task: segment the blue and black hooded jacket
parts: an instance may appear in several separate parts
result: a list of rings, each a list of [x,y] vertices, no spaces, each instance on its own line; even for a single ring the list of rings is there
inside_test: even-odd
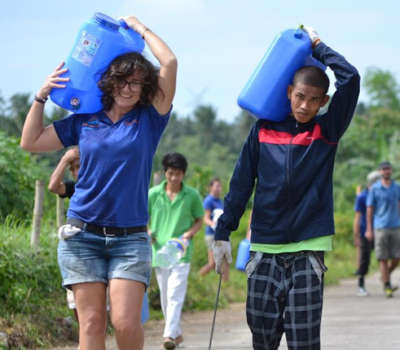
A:
[[[298,123],[291,115],[285,120],[278,123],[259,119],[250,132],[239,157],[230,184],[230,190],[224,200],[224,213],[219,219],[215,236],[215,240],[229,240],[230,232],[237,229],[241,217],[255,185],[255,193],[251,227],[251,243],[280,244],[300,241],[317,237],[334,234],[332,177],[336,151],[339,140],[349,125],[355,109],[359,93],[360,79],[358,72],[345,58],[321,42],[313,51],[314,57],[333,70],[336,78],[336,91],[333,96],[327,112],[317,116],[308,123]]]

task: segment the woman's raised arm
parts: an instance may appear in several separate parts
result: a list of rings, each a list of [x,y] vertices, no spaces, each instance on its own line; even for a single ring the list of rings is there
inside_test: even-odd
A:
[[[164,41],[143,24],[134,16],[121,17],[129,26],[141,35],[160,64],[159,85],[161,92],[157,93],[153,101],[153,105],[160,114],[165,114],[169,111],[175,94],[177,70],[177,58]]]

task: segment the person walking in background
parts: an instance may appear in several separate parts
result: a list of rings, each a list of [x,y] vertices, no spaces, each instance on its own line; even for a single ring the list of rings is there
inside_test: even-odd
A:
[[[58,195],[62,198],[71,198],[75,190],[75,186],[79,171],[80,165],[79,147],[73,147],[66,152],[60,160],[56,167],[51,175],[50,180],[48,186],[49,191]],[[72,291],[69,289],[67,289],[67,303],[69,308],[73,311],[77,321],[79,324],[79,320],[74,298]],[[69,169],[72,177],[74,181],[70,180],[64,181],[65,172],[67,168]]]
[[[355,271],[354,275],[357,276],[358,276],[358,266],[360,259],[360,249],[359,245],[355,244],[357,243],[356,239],[354,235],[354,220],[353,222],[353,243],[356,249],[356,260],[357,268]],[[363,188],[361,185],[357,185],[356,188],[356,197],[362,192]]]
[[[75,190],[75,186],[79,171],[80,165],[79,147],[73,147],[66,152],[60,160],[56,167],[51,175],[50,180],[48,186],[48,190],[53,193],[58,194],[62,198],[71,198]],[[67,168],[68,168],[74,181],[68,180],[64,181],[65,172]]]
[[[379,164],[380,174],[380,181],[377,181],[371,188],[368,194],[367,201],[367,229],[364,237],[371,241],[374,239],[375,253],[379,263],[384,290],[386,297],[390,298],[397,287],[392,286],[390,279],[391,274],[398,264],[400,259],[400,187],[395,181],[391,179],[392,173],[392,166],[390,162],[386,161]]]
[[[142,301],[151,276],[151,244],[147,231],[148,211],[148,194],[153,158],[161,136],[168,122],[176,86],[177,59],[165,42],[133,16],[122,18],[129,27],[141,35],[160,65],[159,70],[140,53],[132,52],[116,57],[102,75],[98,84],[102,93],[103,110],[89,114],[75,114],[45,127],[43,123],[44,104],[53,88],[63,88],[69,79],[60,76],[67,71],[61,63],[48,78],[38,92],[25,121],[21,139],[21,147],[32,152],[48,152],[79,144],[80,156],[79,177],[69,206],[67,224],[61,229],[63,238],[58,243],[58,259],[64,287],[73,291],[79,318],[80,332],[80,350],[105,350],[106,290],[109,285],[111,319],[119,350],[143,350],[144,335],[141,319]]]
[[[304,66],[297,71],[287,92],[292,113],[283,121],[275,122],[259,119],[252,129],[243,147],[233,173],[228,194],[224,199],[224,214],[218,219],[213,250],[217,272],[221,273],[223,260],[232,261],[229,235],[236,230],[255,186],[251,226],[251,256],[246,268],[248,278],[246,312],[255,350],[276,350],[279,346],[284,331],[289,350],[320,349],[320,330],[323,300],[324,262],[324,252],[331,250],[334,232],[333,183],[332,178],[337,145],[350,123],[357,103],[360,85],[360,77],[356,69],[342,56],[320,41],[318,34],[311,28],[304,27],[312,42],[314,57],[333,70],[336,78],[336,91],[325,114],[317,116],[319,109],[328,103],[329,78],[324,71],[316,67]]]
[[[163,158],[162,163],[166,180],[149,190],[149,216],[150,228],[148,232],[152,239],[153,245],[153,263],[160,292],[161,306],[165,321],[162,346],[166,349],[174,349],[183,342],[182,330],[180,326],[181,313],[185,298],[193,247],[192,237],[200,230],[204,213],[201,198],[197,190],[187,185],[183,181],[188,165],[185,157],[179,153],[168,153]],[[185,254],[177,264],[171,267],[162,267],[157,260],[157,252],[172,238],[181,238],[187,247]]]
[[[358,296],[367,296],[368,294],[365,285],[365,276],[368,272],[370,261],[371,250],[373,246],[373,242],[369,240],[365,237],[365,233],[367,225],[366,221],[367,207],[367,198],[369,190],[374,183],[379,179],[380,175],[379,171],[373,171],[367,175],[367,188],[360,192],[356,197],[354,206],[355,214],[353,226],[354,238],[354,244],[360,252],[358,255],[358,267],[357,271],[358,279]]]
[[[205,236],[205,241],[207,246],[208,252],[208,263],[202,267],[199,272],[203,276],[215,269],[215,263],[214,258],[212,252],[212,245],[214,241],[215,229],[218,219],[222,215],[223,211],[223,201],[220,199],[222,188],[221,182],[219,178],[213,178],[210,182],[208,186],[209,194],[205,198],[203,202],[203,207],[205,212],[203,221],[206,225]],[[222,275],[222,279],[225,281],[229,281],[229,266],[225,261],[225,264]]]

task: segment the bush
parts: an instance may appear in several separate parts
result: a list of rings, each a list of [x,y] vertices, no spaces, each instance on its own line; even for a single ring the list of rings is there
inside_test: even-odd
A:
[[[333,243],[333,251],[326,253],[326,263],[328,270],[325,276],[325,283],[329,285],[338,283],[340,279],[352,276],[357,267],[356,254],[356,249],[353,243],[353,228],[352,226],[354,215],[353,209],[345,212],[335,212],[335,226],[336,232]],[[371,258],[371,271],[376,270],[377,266],[376,259]]]
[[[65,300],[65,293],[61,286],[61,277],[58,269],[56,253],[57,240],[51,230],[42,228],[41,244],[39,249],[35,251],[30,247],[30,228],[9,216],[5,223],[0,226],[0,330],[8,332],[10,348],[34,348],[54,343],[55,339],[64,341],[76,338],[76,329],[63,325],[65,317],[69,315]]]
[[[24,151],[19,147],[19,143],[17,139],[12,137],[6,137],[4,133],[0,132],[0,218],[5,218],[10,215],[17,217],[23,220],[30,219],[32,214],[34,198],[35,184],[35,180],[42,179],[47,183],[49,175],[49,171],[46,163],[40,163],[36,161],[35,157]],[[53,199],[46,194],[46,208],[54,207],[54,203],[49,203]]]

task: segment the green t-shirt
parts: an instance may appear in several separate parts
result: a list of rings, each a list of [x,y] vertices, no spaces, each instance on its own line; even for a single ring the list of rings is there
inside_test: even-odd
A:
[[[288,253],[296,252],[305,250],[318,251],[328,251],[332,250],[333,240],[333,235],[326,236],[322,236],[302,241],[285,244],[268,244],[252,243],[250,249],[252,251],[258,251],[271,254]]]
[[[156,241],[153,244],[153,257],[156,253],[170,238],[179,237],[189,229],[197,218],[203,218],[204,212],[201,198],[197,190],[182,183],[182,188],[172,202],[165,192],[166,180],[149,190],[149,206],[150,228]],[[193,248],[193,243],[190,239],[190,243],[184,256],[180,262],[190,262]],[[153,258],[153,266],[156,266]]]

